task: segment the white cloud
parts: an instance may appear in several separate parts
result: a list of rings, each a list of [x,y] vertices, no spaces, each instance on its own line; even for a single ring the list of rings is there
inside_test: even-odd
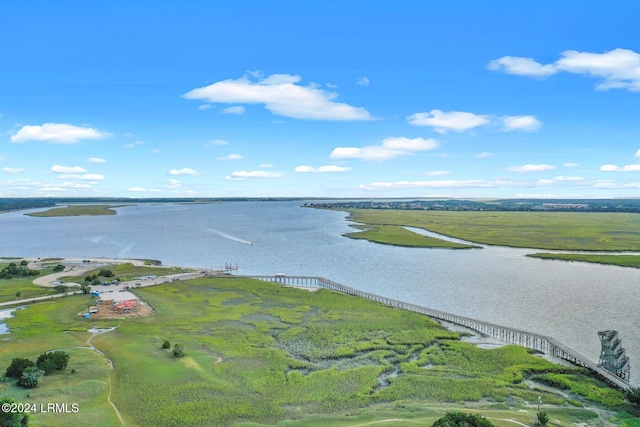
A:
[[[45,123],[42,125],[25,125],[15,134],[11,137],[11,141],[15,143],[23,143],[30,140],[45,141],[52,144],[74,144],[82,140],[102,139],[110,136],[111,134],[107,132],[97,130],[92,128],[77,126],[69,124],[51,123]]]
[[[189,168],[184,168],[180,169],[172,169],[167,173],[170,175],[188,175],[195,176],[199,174],[196,170]]]
[[[640,157],[640,149],[638,149],[635,154],[635,157]]]
[[[344,103],[335,102],[338,93],[323,90],[312,85],[306,86],[297,85],[302,77],[285,74],[275,74],[257,81],[251,81],[247,76],[234,80],[230,79],[217,82],[207,86],[194,89],[183,95],[184,99],[195,99],[210,103],[241,104],[264,104],[265,108],[272,113],[277,115],[299,119],[318,120],[372,120],[371,116],[364,108],[351,106]]]
[[[316,168],[306,165],[296,166],[295,170],[296,172],[309,173],[323,173],[342,172],[346,172],[352,169],[349,167],[343,167],[335,165],[329,165],[321,166]]]
[[[215,139],[209,141],[209,145],[227,145],[228,143],[228,141],[221,139]]]
[[[496,60],[490,61],[488,65],[488,69],[503,71],[509,74],[534,77],[545,77],[556,73],[557,71],[555,65],[543,65],[530,58],[506,56]]]
[[[100,174],[84,174],[80,176],[79,179],[83,180],[96,181],[102,180],[106,177],[104,175]]]
[[[577,167],[580,165],[578,163],[568,162],[570,163],[565,163],[563,166],[568,168]]]
[[[244,114],[245,110],[245,107],[241,106],[231,106],[233,107],[228,107],[221,110],[222,115],[223,114],[229,114],[240,115]]]
[[[259,165],[260,168],[272,168],[275,166],[272,164],[264,163]]]
[[[516,130],[523,131],[536,131],[543,125],[535,116],[527,115],[521,116],[504,116],[499,119],[502,125],[502,131],[512,131]]]
[[[142,145],[145,143],[142,141],[137,141],[135,142],[124,145],[123,144],[123,148],[132,148],[136,146]]]
[[[132,187],[127,190],[130,192],[145,192],[147,191],[146,188],[140,187]]]
[[[399,156],[412,154],[415,151],[427,151],[432,150],[438,147],[438,141],[431,139],[415,138],[411,139],[403,137],[388,137],[383,140],[381,145],[360,147],[338,147],[333,150],[330,155],[331,158],[346,158],[379,161],[387,160]]]
[[[473,157],[477,159],[490,157],[492,154],[488,152],[482,152],[477,154]]]
[[[56,173],[67,174],[79,174],[87,172],[87,170],[79,166],[67,167],[68,166],[54,165],[51,168],[52,172]]]
[[[174,189],[182,187],[179,181],[175,179],[169,179],[168,181],[169,187],[170,189]]]
[[[607,165],[602,165],[600,168],[601,171],[610,172],[636,172],[640,171],[640,164],[634,164],[623,166],[619,166],[611,164],[605,164]]]
[[[580,177],[572,177],[558,176],[554,178],[554,180],[561,181],[584,181],[584,178]]]
[[[207,110],[213,107],[212,106],[211,104],[203,104],[198,107],[198,110],[202,111]]]
[[[366,77],[360,77],[362,78],[357,78],[355,81],[356,84],[362,86],[369,86],[370,82],[368,78]]]
[[[452,172],[446,171],[431,171],[426,173],[427,176],[438,176],[447,175],[451,173]]]
[[[280,173],[263,171],[259,170],[255,171],[246,171],[235,171],[229,176],[224,179],[229,180],[243,180],[251,178],[278,178],[282,176]]]
[[[520,166],[516,166],[505,168],[505,170],[513,172],[520,172],[525,173],[532,172],[547,171],[556,169],[556,167],[551,165],[545,164],[527,164]]]
[[[433,127],[438,133],[444,133],[447,131],[453,131],[462,132],[480,126],[488,124],[492,116],[486,115],[477,115],[473,113],[456,111],[446,112],[439,110],[431,110],[430,112],[418,113],[413,114],[407,117],[410,124],[416,126],[428,126]]]
[[[24,172],[25,169],[21,168],[15,168],[7,167],[3,167],[2,169],[4,172],[14,174]]]
[[[108,162],[104,159],[96,157],[91,157],[87,159],[87,162],[94,163],[106,163]]]
[[[556,183],[557,182],[553,179],[540,179],[538,180],[537,181],[537,185],[551,185]]]
[[[63,188],[82,189],[91,188],[91,185],[89,184],[85,184],[68,182],[64,182],[62,185]]]
[[[227,156],[223,157],[218,157],[217,160],[223,160],[221,161],[232,160],[239,160],[243,158],[241,155],[232,153]]]
[[[530,58],[514,57],[508,56],[489,62],[488,68],[503,71],[509,74],[537,77],[545,77],[560,72],[566,72],[585,75],[602,79],[594,85],[597,90],[620,89],[627,89],[631,91],[640,91],[640,54],[628,49],[619,48],[603,53],[580,52],[573,50],[568,50],[561,53],[562,57],[552,64],[543,65]]]

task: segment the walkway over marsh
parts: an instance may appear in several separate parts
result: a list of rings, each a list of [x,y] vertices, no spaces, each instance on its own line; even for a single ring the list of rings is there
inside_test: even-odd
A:
[[[281,284],[287,286],[316,287],[329,289],[371,300],[390,306],[426,315],[432,318],[463,326],[489,336],[497,338],[506,342],[541,352],[570,362],[578,366],[584,367],[596,373],[611,384],[625,391],[631,390],[632,386],[627,381],[600,367],[594,362],[551,337],[473,319],[412,304],[361,291],[338,283],[325,278],[312,276],[294,276],[278,275],[272,276],[245,275],[233,277],[243,277]]]

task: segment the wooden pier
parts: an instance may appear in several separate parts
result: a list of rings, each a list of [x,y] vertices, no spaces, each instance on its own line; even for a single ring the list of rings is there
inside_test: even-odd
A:
[[[586,368],[596,373],[611,384],[625,391],[633,389],[630,383],[601,367],[591,360],[550,337],[521,330],[452,314],[392,299],[358,290],[321,277],[307,276],[291,276],[278,274],[274,276],[249,275],[233,277],[243,277],[281,284],[287,286],[295,286],[325,288],[374,301],[393,307],[426,315],[432,318],[459,325],[512,344],[535,350]]]

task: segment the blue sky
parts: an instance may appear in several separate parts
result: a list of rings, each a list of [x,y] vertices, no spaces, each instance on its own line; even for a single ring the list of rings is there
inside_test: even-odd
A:
[[[639,1],[349,1],[180,1],[25,1],[3,1],[0,13],[0,197],[62,196],[193,197],[291,196],[338,197],[637,197],[640,193],[640,33],[637,28]]]

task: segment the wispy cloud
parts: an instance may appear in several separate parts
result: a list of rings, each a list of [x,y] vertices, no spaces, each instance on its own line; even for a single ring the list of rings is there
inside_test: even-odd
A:
[[[171,169],[167,174],[177,176],[182,175],[188,175],[195,176],[199,174],[196,170],[189,168],[184,168],[180,169]]]
[[[70,174],[76,174],[83,173],[87,172],[87,170],[79,166],[73,166],[71,167],[58,165],[54,165],[51,167],[51,171],[55,173]]]
[[[360,77],[355,80],[356,85],[365,86],[369,86],[370,82],[370,80],[366,77]]]
[[[11,141],[15,143],[23,143],[30,140],[43,141],[53,144],[75,144],[82,140],[104,139],[112,135],[108,132],[99,130],[92,128],[60,123],[45,123],[42,125],[24,125],[19,131],[10,137]]]
[[[218,157],[217,160],[225,161],[232,160],[239,160],[243,158],[241,155],[233,153],[223,157]]]
[[[234,80],[230,79],[217,82],[211,85],[191,90],[182,96],[186,99],[201,100],[208,103],[239,104],[263,104],[267,110],[274,114],[297,119],[346,121],[361,120],[372,120],[371,114],[363,108],[351,106],[345,103],[336,102],[337,93],[323,90],[314,85],[303,86],[298,84],[301,80],[301,76],[285,74],[274,74],[262,79],[260,74],[252,73],[253,77],[261,78],[257,81],[252,81],[246,76]]]
[[[482,152],[475,155],[474,158],[478,159],[490,157],[492,154],[488,152]]]
[[[619,166],[611,164],[601,165],[600,170],[606,172],[636,172],[640,171],[640,164],[634,164],[622,166]]]
[[[313,167],[305,165],[295,167],[295,172],[308,173],[327,173],[346,172],[352,169],[349,167],[345,167],[334,165],[328,165],[317,167]]]
[[[387,160],[395,157],[412,154],[417,151],[429,151],[438,148],[438,142],[433,139],[413,138],[413,139],[402,137],[388,137],[383,140],[381,145],[360,147],[336,147],[330,154],[330,158],[357,159],[379,161]]]
[[[601,79],[595,86],[596,90],[625,89],[632,91],[640,91],[640,54],[628,49],[617,48],[603,53],[580,52],[573,50],[568,50],[561,53],[561,58],[551,64],[543,65],[531,58],[507,56],[489,62],[488,68],[516,75],[543,78],[561,72],[565,72],[584,75]]]
[[[244,180],[252,178],[279,178],[283,175],[277,172],[270,172],[261,170],[251,171],[246,171],[235,171],[229,176],[224,179],[229,180]]]
[[[108,162],[104,159],[96,157],[91,157],[86,160],[86,161],[90,163],[98,163],[103,164],[101,163],[106,163]]]
[[[434,181],[408,181],[386,182],[377,182],[367,185],[360,185],[358,188],[370,190],[383,190],[404,189],[427,188],[488,188],[502,186],[502,182],[492,182],[480,180],[438,180]]]
[[[216,145],[220,146],[229,144],[227,140],[219,139],[213,139],[215,140],[211,140],[207,143],[210,145]]]
[[[407,119],[411,125],[418,126],[426,126],[433,127],[438,133],[444,133],[451,131],[461,132],[490,123],[492,115],[478,115],[473,113],[456,111],[446,112],[436,109],[429,112],[417,113],[408,116]]]
[[[506,116],[499,118],[499,122],[501,123],[503,131],[534,131],[539,130],[542,124],[535,116],[529,115],[524,115],[522,116]]]
[[[127,189],[129,190],[127,191],[132,192],[146,192],[147,190],[146,188],[140,187],[132,187]]]
[[[571,162],[567,162],[569,163],[565,163],[563,166],[568,168],[579,167],[579,164],[577,163]]]
[[[535,172],[555,170],[557,168],[551,165],[545,164],[527,164],[525,165],[508,167],[504,169],[512,172],[519,172],[524,173]]]
[[[221,113],[224,114],[243,115],[245,111],[245,107],[241,106],[231,106],[233,107],[228,107],[221,110]]]
[[[123,145],[123,148],[133,148],[140,145],[142,145],[145,143],[142,141],[136,141],[131,143]]]
[[[3,167],[2,170],[7,173],[15,174],[24,172],[25,170],[26,169],[20,168],[15,168],[7,167]]]

